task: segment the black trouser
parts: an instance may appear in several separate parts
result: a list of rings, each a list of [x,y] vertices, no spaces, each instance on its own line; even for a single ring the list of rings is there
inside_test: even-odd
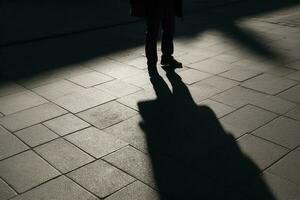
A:
[[[156,64],[158,59],[157,52],[157,42],[160,29],[160,25],[162,25],[162,32],[163,30],[161,47],[163,56],[166,57],[172,56],[172,55],[174,51],[173,39],[175,30],[175,16],[171,14],[166,14],[161,17],[147,17],[147,24],[146,45],[146,56],[148,61],[148,65],[152,65]]]

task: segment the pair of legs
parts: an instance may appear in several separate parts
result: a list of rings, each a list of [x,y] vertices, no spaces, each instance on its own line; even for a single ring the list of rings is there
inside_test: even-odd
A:
[[[157,43],[160,30],[160,24],[162,27],[162,32],[163,30],[161,48],[163,54],[162,58],[168,59],[172,58],[172,55],[174,51],[174,46],[173,41],[175,29],[175,16],[172,14],[166,14],[162,16],[147,17],[147,24],[146,45],[146,55],[148,62],[147,61],[148,66],[156,66],[157,60],[158,62],[157,49]]]

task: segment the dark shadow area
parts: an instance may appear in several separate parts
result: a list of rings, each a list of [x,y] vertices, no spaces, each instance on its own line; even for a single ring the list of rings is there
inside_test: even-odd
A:
[[[112,53],[121,52],[131,48],[139,47],[144,45],[144,38],[145,26],[143,20],[133,23],[126,24],[128,22],[128,7],[123,4],[116,4],[118,10],[122,10],[122,12],[114,12],[114,18],[110,19],[108,16],[98,18],[90,13],[95,13],[96,8],[89,6],[76,6],[76,12],[80,13],[76,18],[79,27],[95,27],[103,22],[103,27],[101,28],[84,32],[76,32],[72,34],[61,35],[56,37],[49,37],[45,39],[25,41],[8,45],[4,45],[0,46],[0,76],[2,80],[15,80],[26,77],[31,77],[45,71],[80,63],[102,56]],[[267,0],[262,2],[257,0],[242,0],[237,3],[231,5],[223,6],[218,9],[206,10],[201,9],[201,0],[185,0],[184,3],[187,11],[182,22],[180,20],[176,37],[181,38],[191,38],[200,34],[208,30],[215,30],[219,31],[237,43],[260,56],[270,58],[276,62],[283,58],[276,51],[265,45],[263,39],[256,36],[255,32],[251,32],[242,28],[237,25],[237,21],[246,17],[269,12],[293,6],[300,4],[298,0]],[[58,17],[48,17],[46,21],[39,21],[38,14],[42,14],[42,10],[31,17],[28,22],[24,21],[23,30],[33,34],[31,29],[37,30],[41,33],[47,32],[46,26],[52,27],[52,23],[57,23]],[[66,31],[72,30],[73,23],[69,24],[72,18],[64,17],[61,18],[68,21],[63,21],[55,28],[60,28],[69,27]],[[105,27],[105,25],[116,25],[122,18],[126,19],[125,24],[112,27]],[[15,22],[8,13],[5,14],[7,24]],[[34,8],[34,2],[30,7],[30,2],[26,2],[26,6],[27,12]],[[69,11],[65,13],[66,17],[72,13],[72,5]],[[218,0],[219,4],[223,2],[225,3],[231,0]],[[67,3],[60,0],[60,4],[66,7]],[[26,23],[36,24],[30,26],[26,27]],[[80,16],[86,16],[82,22]],[[62,17],[64,12],[60,11],[59,13]],[[35,19],[39,23],[32,23]],[[10,29],[13,31],[18,31],[18,29]],[[74,4],[80,4],[76,0]],[[54,11],[55,9],[51,7],[49,9]],[[85,25],[84,21],[90,22]],[[7,31],[4,34],[9,35]],[[32,10],[35,14],[36,10]],[[53,15],[57,14],[53,11]]]
[[[167,76],[173,88],[173,93],[168,87],[164,80],[158,74],[152,77],[151,81],[157,96],[156,100],[147,101],[138,103],[140,113],[143,119],[140,125],[145,132],[149,154],[151,158],[154,175],[158,189],[161,193],[161,199],[195,199],[216,200],[223,199],[234,200],[249,199],[270,200],[275,199],[264,182],[259,175],[260,171],[256,164],[243,154],[232,135],[225,132],[214,113],[209,107],[196,105],[191,96],[190,92],[179,76],[172,70],[167,70]]]

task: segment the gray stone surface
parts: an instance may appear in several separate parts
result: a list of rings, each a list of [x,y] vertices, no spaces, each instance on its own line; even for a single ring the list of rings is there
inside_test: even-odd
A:
[[[222,124],[227,124],[238,128],[243,130],[247,133],[248,133],[262,126],[270,121],[276,117],[276,115],[272,113],[253,106],[249,105],[237,110],[230,114],[220,119]]]
[[[192,84],[199,81],[209,77],[213,75],[203,72],[201,72],[197,70],[192,69],[188,69],[188,70],[181,71],[178,73],[181,77],[183,82],[187,84]]]
[[[1,83],[0,88],[0,97],[7,96],[15,93],[22,92],[26,91],[26,88],[25,88],[20,85],[13,82],[8,82],[4,83]]]
[[[256,105],[257,106],[268,110],[279,114],[283,114],[293,109],[296,105],[296,104],[277,97],[260,93],[252,90],[237,86],[229,90],[215,96],[212,99],[219,102],[238,108],[244,106],[248,104]]]
[[[58,137],[58,135],[53,132],[43,125],[42,124],[38,124],[31,127],[15,132],[15,136],[16,135],[25,143],[31,147],[35,147],[36,146],[44,143],[54,139]]]
[[[285,114],[287,116],[297,120],[300,121],[300,106],[298,106],[289,112]]]
[[[262,177],[264,181],[265,181],[269,188],[272,193],[277,200],[296,200],[300,198],[300,186],[293,183],[287,180],[288,179],[281,178],[273,174],[266,172],[265,172]],[[255,191],[255,187],[254,185],[254,189]]]
[[[150,158],[145,154],[131,147],[126,147],[107,156],[103,158],[103,159],[117,167],[128,173],[134,177],[151,186],[151,187],[155,187],[155,180],[153,176],[152,166]]]
[[[139,73],[143,71],[141,70],[136,68],[119,62],[114,61],[110,61],[110,62],[105,63],[105,65],[99,65],[92,67],[95,70],[99,72],[118,79],[134,75]]]
[[[226,63],[213,59],[208,59],[188,65],[188,67],[201,71],[212,74],[219,74],[226,71],[231,69],[232,67],[230,64]]]
[[[293,102],[295,102],[299,104],[300,104],[300,85],[297,85],[297,86],[290,88],[290,89],[283,92],[278,95],[280,97],[284,99],[289,100]]]
[[[263,170],[270,166],[277,161],[283,156],[288,153],[288,149],[285,148],[262,139],[255,136],[250,135],[246,135],[242,137],[237,141],[239,146],[240,147],[242,152],[247,156],[262,170]]]
[[[35,151],[42,157],[49,162],[53,166],[57,169],[63,173],[66,173],[86,164],[93,161],[94,160],[93,158],[82,151],[75,146],[63,139],[58,139],[51,142],[35,148]]]
[[[212,100],[206,99],[208,100],[205,100],[199,103],[198,105],[202,106],[206,106],[213,110],[217,117],[220,118],[234,111],[236,109],[234,108],[226,105]]]
[[[57,176],[61,174],[60,173],[43,160],[32,151],[27,151],[10,158],[0,162],[0,176],[8,183],[18,192],[21,193]]]
[[[297,84],[297,82],[295,81],[280,77],[266,74],[264,74],[259,76],[258,76],[251,79],[243,83],[242,86],[256,90],[272,95],[277,94]]]
[[[253,132],[253,134],[266,139],[273,142],[281,145],[290,149],[294,149],[296,147],[300,145],[300,122],[285,117],[281,117],[274,120],[262,127]]]
[[[65,176],[61,176],[57,178],[48,182],[21,195],[14,198],[12,199],[15,200],[42,200],[40,199],[47,200],[99,200],[96,197],[78,185],[68,178],[65,177]]]
[[[91,127],[77,132],[70,135],[66,136],[67,141],[68,140],[86,152],[97,158],[98,158],[102,157],[127,145],[127,143],[119,139],[100,130],[93,127]]]
[[[300,71],[296,71],[296,72],[290,74],[286,76],[288,78],[293,80],[300,81]]]
[[[25,144],[12,134],[10,133],[2,127],[0,125],[0,160],[21,152],[27,150],[28,148]]]
[[[98,72],[89,72],[91,73],[86,73],[81,75],[75,76],[68,79],[69,80],[72,82],[77,84],[83,87],[90,87],[113,80],[113,78],[106,75],[102,74]]]
[[[134,93],[140,90],[141,89],[133,85],[127,83],[123,81],[117,80],[115,80],[105,83],[102,84],[94,87],[97,89],[99,89],[110,94],[111,95],[118,98]]]
[[[238,66],[239,67],[235,67],[230,70],[225,72],[221,74],[220,75],[220,76],[234,80],[242,82],[254,77],[262,73],[261,72],[252,69],[242,68]]]
[[[137,181],[133,183],[115,193],[105,199],[108,200],[117,200],[121,199],[126,200],[159,200],[160,198],[160,197],[159,193],[148,186],[139,181]]]
[[[113,125],[129,118],[137,114],[137,112],[119,103],[114,101],[115,102],[110,102],[91,109],[78,114],[76,115],[88,122],[100,129],[103,129]]]
[[[154,91],[150,90],[142,90],[140,91],[135,93],[121,98],[117,100],[119,102],[127,106],[136,110],[138,110],[138,106],[137,103],[143,101],[156,99],[156,95]]]
[[[77,113],[88,109],[115,99],[114,97],[106,93],[93,88],[89,88],[89,89],[84,90],[73,93],[70,93],[62,97],[55,99],[54,102],[60,106],[73,113]]]
[[[136,116],[131,118],[120,123],[103,130],[107,133],[121,139],[122,140],[128,143],[138,149],[144,152],[147,152],[147,144],[146,137],[144,132],[140,126],[140,123],[142,120],[140,116]]]
[[[70,133],[86,128],[90,126],[88,123],[80,119],[74,115],[72,114],[67,114],[51,120],[43,123],[46,126],[53,131],[62,136],[63,136]]]
[[[291,68],[298,70],[300,70],[300,60],[299,60],[292,62],[286,65],[286,67]]]
[[[33,89],[33,91],[49,100],[57,99],[57,98],[61,97],[70,93],[77,92],[83,90],[83,88],[75,84],[65,80],[61,80],[56,82],[47,84]]]
[[[2,97],[0,97],[0,112],[1,112],[6,115],[14,113],[36,106],[43,104],[47,102],[47,100],[29,91],[25,91],[25,92],[16,93],[8,96]]]
[[[50,119],[64,114],[67,112],[63,109],[54,104],[50,103],[46,103],[36,107],[29,109],[0,118],[0,124],[2,125],[11,131],[15,131],[31,126]]]
[[[11,198],[17,194],[11,187],[0,178],[0,200],[7,200]]]
[[[268,169],[267,172],[271,173],[278,176],[288,180],[298,185],[299,187],[300,183],[300,175],[299,171],[300,167],[300,149],[298,146],[298,148],[291,152],[283,158]]]
[[[107,163],[101,160],[99,160],[94,162],[72,172],[68,174],[69,177],[81,185],[85,188],[98,196],[98,197],[103,198],[113,193],[118,190],[134,181],[135,179],[127,174]]]

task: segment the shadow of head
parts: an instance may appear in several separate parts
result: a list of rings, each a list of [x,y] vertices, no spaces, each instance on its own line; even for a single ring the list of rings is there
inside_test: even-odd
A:
[[[161,199],[252,199],[275,199],[260,176],[260,171],[256,165],[247,156],[242,153],[234,138],[230,134],[225,132],[213,111],[208,106],[199,106],[195,104],[188,89],[179,76],[173,70],[167,70],[167,76],[173,88],[173,92],[171,92],[164,80],[159,75],[150,78],[157,96],[157,100],[141,102],[138,105],[143,121],[140,125],[145,132],[147,140],[148,150],[152,161],[152,165],[157,188],[161,193]]]

